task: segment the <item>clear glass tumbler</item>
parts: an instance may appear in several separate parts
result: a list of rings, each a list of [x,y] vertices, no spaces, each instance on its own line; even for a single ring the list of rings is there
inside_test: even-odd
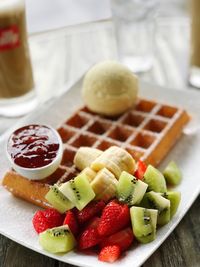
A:
[[[25,6],[24,0],[0,0],[0,115],[5,116],[17,116],[25,114],[35,107],[37,102],[36,99],[31,62],[27,37],[26,25]]]
[[[154,20],[155,10],[158,0],[111,0],[111,6],[117,41],[118,47],[119,60],[124,64],[128,66],[133,72],[143,72],[148,70],[152,67],[153,63],[153,56],[155,37],[155,24]]]

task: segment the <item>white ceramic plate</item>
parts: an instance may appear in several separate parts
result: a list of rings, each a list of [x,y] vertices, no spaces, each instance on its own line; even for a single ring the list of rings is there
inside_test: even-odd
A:
[[[174,148],[168,155],[162,164],[164,166],[168,161],[172,159],[176,161],[182,170],[184,178],[182,182],[176,189],[182,192],[182,198],[180,206],[177,213],[167,225],[158,230],[156,240],[146,245],[139,245],[129,250],[123,258],[112,265],[113,267],[127,267],[132,266],[136,267],[141,265],[161,244],[174,229],[190,207],[200,191],[199,174],[199,164],[200,136],[199,132],[191,134],[185,134]],[[0,186],[0,233],[25,246],[40,253],[64,262],[70,263],[79,266],[98,267],[102,266],[106,267],[111,265],[99,261],[96,256],[83,255],[72,252],[62,255],[53,255],[42,250],[38,243],[38,236],[34,231],[31,221],[33,214],[38,208],[32,205],[14,197]],[[10,131],[19,126],[29,123],[45,123],[50,125],[56,127],[68,117],[77,107],[81,105],[80,91],[82,80],[80,80],[63,96],[45,106],[22,120],[5,134],[0,141],[0,177],[2,177],[8,168],[8,164],[5,157],[4,148],[7,137]],[[172,90],[151,85],[143,84],[141,86],[140,95],[150,99],[154,99],[171,104],[177,105],[183,107],[189,111],[193,117],[190,127],[195,127],[200,124],[200,93],[193,91]]]

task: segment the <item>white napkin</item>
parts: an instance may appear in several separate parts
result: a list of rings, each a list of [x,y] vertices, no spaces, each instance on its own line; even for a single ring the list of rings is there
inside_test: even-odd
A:
[[[27,21],[29,33],[41,32],[60,28],[72,25],[107,19],[111,17],[110,2],[109,0],[42,0],[38,1],[34,0],[26,0]]]

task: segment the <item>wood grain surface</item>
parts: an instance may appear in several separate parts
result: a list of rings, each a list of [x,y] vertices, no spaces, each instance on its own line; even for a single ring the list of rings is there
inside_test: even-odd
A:
[[[200,195],[177,227],[167,239],[161,246],[145,263],[142,267],[199,267],[200,265],[200,206]],[[67,264],[63,263],[42,255],[24,247],[14,242],[7,238],[0,235],[0,267],[46,267],[44,266],[53,267],[72,267],[72,265]]]

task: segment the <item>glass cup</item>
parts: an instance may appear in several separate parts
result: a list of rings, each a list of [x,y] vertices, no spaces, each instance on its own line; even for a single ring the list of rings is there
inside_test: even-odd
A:
[[[189,81],[191,85],[195,87],[200,88],[200,0],[191,0],[191,49],[190,68],[190,72]]]
[[[35,107],[37,102],[36,99],[31,62],[27,38],[25,8],[24,0],[0,0],[0,115],[7,116],[16,116],[24,114],[28,112]]]
[[[143,72],[148,70],[152,67],[153,63],[153,58],[155,35],[155,28],[154,17],[156,4],[158,3],[158,0],[117,0],[111,0],[111,6],[117,41],[118,47],[119,60],[124,64],[128,66],[133,72]]]

